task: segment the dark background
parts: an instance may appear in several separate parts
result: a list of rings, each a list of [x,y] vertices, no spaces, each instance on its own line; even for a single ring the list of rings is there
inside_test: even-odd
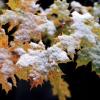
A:
[[[66,99],[68,100],[100,100],[100,91],[99,93],[100,87],[100,79],[98,75],[93,71],[92,70],[91,62],[86,66],[84,66],[84,65],[76,69],[76,63],[77,55],[76,53],[74,61],[66,64],[59,64],[59,65],[61,69],[66,75],[62,76],[62,77],[65,81],[69,83],[69,88],[71,92],[71,98]],[[32,88],[34,89],[30,90],[30,86],[28,82],[24,80],[20,80],[17,76],[15,76],[17,81],[17,87],[15,87],[13,86],[12,90],[7,93],[2,89],[2,85],[0,85],[0,100],[32,100],[58,100],[57,96],[53,96],[52,93],[51,86],[49,82],[43,82],[45,83],[41,86],[36,87],[38,88]],[[39,3],[44,9],[48,7],[49,7],[49,5],[53,3],[53,0],[38,0],[40,1],[36,3]],[[82,4],[86,6],[93,6],[93,2],[97,0],[75,0],[78,1]],[[7,80],[10,82],[12,82],[12,80],[10,79]],[[71,2],[73,0],[68,0],[68,2]],[[7,0],[2,0],[5,2],[7,2]]]

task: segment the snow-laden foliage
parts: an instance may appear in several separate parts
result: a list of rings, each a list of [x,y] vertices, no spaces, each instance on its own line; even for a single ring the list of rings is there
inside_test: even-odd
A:
[[[99,60],[100,36],[100,25],[97,19],[98,19],[98,7],[96,3],[95,8],[82,6],[80,3],[73,1],[71,4],[71,10],[67,10],[69,5],[65,0],[55,0],[53,4],[48,8],[44,10],[40,7],[41,6],[35,2],[38,0],[8,0],[10,1],[6,4],[11,8],[9,9],[5,8],[2,3],[0,6],[1,10],[0,17],[0,78],[1,76],[0,83],[4,84],[3,85],[3,88],[7,90],[8,91],[12,86],[12,84],[6,81],[10,76],[16,86],[16,81],[14,75],[15,73],[19,78],[27,80],[29,79],[32,87],[36,87],[43,84],[43,82],[48,80],[50,81],[53,88],[53,91],[54,95],[58,95],[59,99],[61,100],[65,100],[66,96],[70,97],[71,96],[70,92],[68,88],[68,84],[64,82],[64,81],[61,77],[63,74],[60,69],[58,65],[60,63],[66,63],[73,60],[76,52],[76,50],[78,50],[78,54],[77,65],[78,67],[82,65],[86,64],[90,61],[92,61],[93,65],[97,68],[99,68],[99,64],[100,64]],[[9,41],[9,37],[11,33],[14,39]],[[5,25],[9,25],[7,30],[7,26],[5,30]],[[50,41],[50,45],[48,47],[48,40]],[[16,30],[12,33],[10,32],[15,29]]]

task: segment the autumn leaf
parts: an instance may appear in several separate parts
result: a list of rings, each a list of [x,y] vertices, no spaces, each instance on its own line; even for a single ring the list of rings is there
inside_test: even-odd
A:
[[[0,84],[2,84],[2,89],[4,89],[7,93],[11,88],[8,84],[4,77],[4,75],[0,73]]]
[[[54,95],[58,95],[59,100],[66,100],[66,97],[70,97],[71,95],[69,90],[68,87],[69,86],[61,77],[63,73],[60,71],[57,70],[59,69],[52,71],[50,71],[48,77],[52,86],[53,90],[52,88],[53,92]]]
[[[97,27],[93,27],[92,30],[93,34],[94,32],[98,37],[100,40],[100,28],[99,27],[95,28]]]
[[[4,34],[0,34],[0,48],[7,48],[8,46],[8,36]]]
[[[87,65],[91,60],[89,56],[88,51],[90,49],[86,48],[84,49],[80,49],[82,50],[78,51],[78,57],[76,61],[77,63],[77,67],[79,67],[83,65]]]
[[[8,31],[9,33],[14,27],[18,27],[19,23],[17,20],[11,20],[9,23],[10,28],[9,26]]]
[[[41,87],[44,82],[44,79],[41,75],[41,77],[35,80],[34,81],[32,77],[32,79],[30,78],[29,77],[30,81],[31,87],[32,88],[39,86],[40,85]]]
[[[31,67],[26,67],[28,68],[17,68],[16,71],[16,75],[17,75],[19,79],[28,80],[29,76],[28,76],[31,69]]]
[[[28,42],[26,42],[23,46],[24,50],[26,51],[31,48]]]
[[[89,42],[86,38],[82,38],[80,43],[80,47],[85,47],[83,48],[87,47],[89,48],[93,47],[93,43]]]
[[[10,1],[6,4],[13,10],[16,10],[17,8],[21,8],[21,0],[8,0]]]
[[[2,84],[2,89],[4,89],[8,94],[8,91],[12,89],[12,86],[10,84],[7,80],[5,75],[1,73],[0,74],[0,84]],[[13,74],[12,76],[11,74],[10,78],[12,79],[13,85],[14,86],[16,86],[16,80]]]

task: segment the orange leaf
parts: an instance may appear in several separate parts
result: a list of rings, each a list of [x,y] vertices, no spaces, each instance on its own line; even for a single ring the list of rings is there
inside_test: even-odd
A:
[[[4,48],[8,47],[8,36],[4,34],[0,34],[0,48]]]

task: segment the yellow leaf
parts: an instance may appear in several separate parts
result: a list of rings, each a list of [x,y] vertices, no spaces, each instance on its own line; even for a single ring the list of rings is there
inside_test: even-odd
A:
[[[93,43],[92,43],[87,40],[88,39],[82,38],[80,43],[81,47],[87,47],[91,48],[93,45]]]
[[[93,27],[92,32],[96,34],[100,40],[100,28]]]
[[[31,69],[31,67],[26,67],[28,68],[18,68],[16,71],[16,75],[17,75],[19,79],[27,80],[28,78],[29,73]]]
[[[69,90],[68,87],[69,86],[61,77],[63,73],[61,71],[53,70],[55,71],[50,71],[48,77],[53,88],[53,93],[54,95],[58,95],[59,100],[66,100],[66,97],[70,97],[71,95]]]
[[[9,2],[7,3],[9,7],[13,10],[16,10],[17,8],[21,8],[21,0],[9,0]]]

